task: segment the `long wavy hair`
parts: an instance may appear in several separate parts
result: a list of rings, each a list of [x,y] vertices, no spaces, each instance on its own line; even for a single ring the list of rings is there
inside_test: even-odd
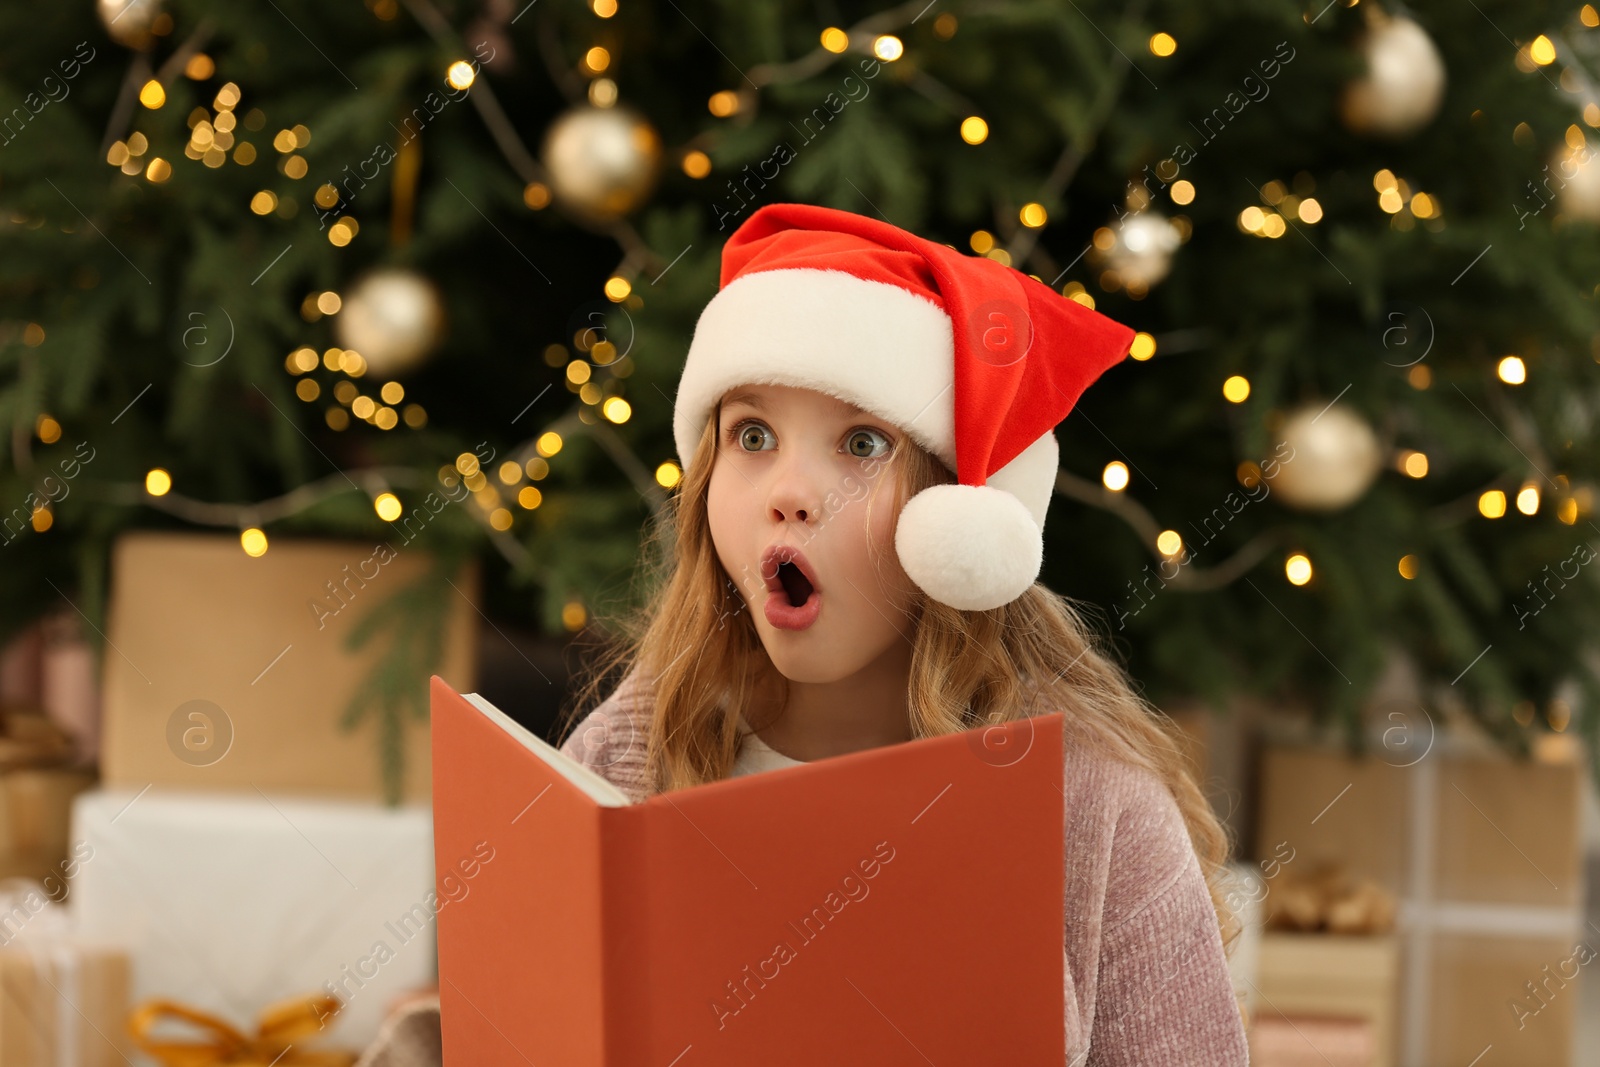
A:
[[[1241,927],[1225,897],[1230,838],[1194,779],[1176,723],[1136,692],[1128,677],[1071,600],[1036,582],[1018,598],[1002,607],[979,611],[956,609],[916,592],[906,620],[912,644],[908,702],[913,738],[942,735],[1047,712],[1063,712],[1068,743],[1091,746],[1112,757],[1152,772],[1171,790],[1200,863],[1227,951],[1231,951]],[[561,732],[563,737],[627,675],[652,680],[645,769],[652,794],[728,777],[737,757],[739,708],[755,729],[765,726],[756,709],[782,709],[788,682],[771,664],[736,586],[717,558],[709,524],[707,500],[722,402],[717,402],[675,493],[644,542],[645,561],[634,579],[646,585],[636,610],[599,621],[585,636],[577,686]],[[889,472],[895,513],[921,488],[956,480],[937,458],[904,435],[870,473],[872,478]],[[884,547],[873,545],[873,558],[882,567]],[[869,510],[879,493],[864,495]]]

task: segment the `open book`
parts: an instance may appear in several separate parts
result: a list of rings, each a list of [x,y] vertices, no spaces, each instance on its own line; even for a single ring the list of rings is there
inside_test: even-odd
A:
[[[1055,715],[887,746],[659,794],[638,804],[474,694],[460,695],[436,675],[431,682],[434,831],[440,906],[437,927],[444,1062],[452,1067],[575,1067],[866,1064],[878,1065],[1059,1064],[1065,1059],[1062,721]]]

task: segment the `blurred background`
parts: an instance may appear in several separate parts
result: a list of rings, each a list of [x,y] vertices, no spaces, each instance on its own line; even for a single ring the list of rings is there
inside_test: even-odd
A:
[[[1600,222],[1600,13],[1593,4],[1518,2],[913,0],[906,4],[621,0],[77,1],[0,7],[0,875],[0,1065],[188,1062],[161,1041],[198,1044],[230,1062],[350,1063],[435,984],[426,686],[431,674],[481,694],[554,741],[589,642],[642,595],[642,538],[682,474],[670,434],[672,396],[697,314],[716,290],[721,243],[759,205],[797,200],[860,212],[1013,267],[1141,332],[1057,431],[1063,454],[1041,580],[1082,602],[1150,698],[1171,716],[1236,847],[1232,901],[1250,920],[1231,964],[1258,1065],[1600,1065],[1597,760],[1599,738]]]

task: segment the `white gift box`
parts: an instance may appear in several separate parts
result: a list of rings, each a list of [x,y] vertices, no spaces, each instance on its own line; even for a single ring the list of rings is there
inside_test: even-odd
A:
[[[73,804],[73,841],[92,850],[72,881],[69,902],[76,927],[84,936],[114,941],[128,948],[132,967],[131,1000],[164,997],[216,1015],[253,1034],[258,1012],[275,1000],[331,992],[345,1004],[317,1046],[361,1049],[372,1041],[394,996],[436,983],[435,907],[431,808],[425,804],[388,808],[376,803],[279,797],[262,794],[147,790],[95,790],[78,795]]]

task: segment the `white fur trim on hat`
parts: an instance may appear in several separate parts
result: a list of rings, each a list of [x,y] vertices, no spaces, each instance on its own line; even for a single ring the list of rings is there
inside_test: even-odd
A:
[[[900,563],[913,582],[933,599],[962,610],[987,610],[1013,601],[1034,583],[1041,569],[1043,553],[1042,534],[1027,505],[1007,491],[987,485],[940,484],[923,490],[906,503],[899,517],[894,540]]]
[[[864,279],[842,271],[794,268],[759,271],[735,278],[709,301],[698,319],[675,400],[673,432],[680,459],[687,467],[716,401],[729,389],[739,385],[780,384],[813,389],[839,398],[898,426],[953,471],[957,467],[954,437],[954,349],[951,319],[940,306],[899,286]]]

